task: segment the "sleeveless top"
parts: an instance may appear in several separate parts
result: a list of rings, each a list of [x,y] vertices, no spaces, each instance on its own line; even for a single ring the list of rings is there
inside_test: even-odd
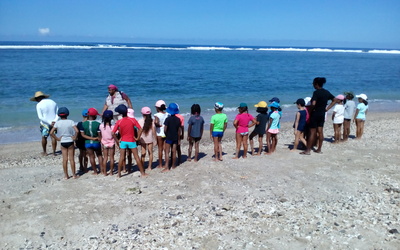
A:
[[[108,95],[106,99],[106,104],[108,107],[107,109],[112,111],[115,112],[115,108],[122,104],[126,105],[128,108],[128,104],[125,99],[124,101],[122,94],[118,91],[114,93],[114,98],[111,97],[113,96]]]

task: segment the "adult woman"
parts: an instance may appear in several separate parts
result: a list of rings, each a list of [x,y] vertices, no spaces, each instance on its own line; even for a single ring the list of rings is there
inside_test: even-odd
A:
[[[309,155],[312,147],[315,143],[316,139],[318,139],[318,148],[314,151],[317,153],[322,153],[322,144],[324,139],[323,132],[323,128],[325,120],[325,114],[338,100],[327,90],[322,87],[326,82],[326,78],[322,77],[315,77],[313,83],[315,90],[311,99],[310,114],[310,122],[309,126],[310,130],[307,143],[307,149],[299,154]],[[328,107],[325,107],[330,99],[332,101]]]

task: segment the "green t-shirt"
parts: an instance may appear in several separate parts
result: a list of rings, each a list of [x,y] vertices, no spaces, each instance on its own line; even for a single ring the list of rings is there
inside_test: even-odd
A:
[[[213,131],[214,132],[223,132],[224,130],[224,124],[228,122],[227,117],[227,115],[223,113],[217,113],[212,116],[211,119],[210,123],[213,124],[214,124]]]
[[[100,124],[98,121],[92,120],[88,120],[82,123],[82,125],[84,130],[84,134],[91,137],[98,137],[99,128]],[[86,140],[85,139],[85,143],[91,143],[93,144],[100,143],[100,141]]]

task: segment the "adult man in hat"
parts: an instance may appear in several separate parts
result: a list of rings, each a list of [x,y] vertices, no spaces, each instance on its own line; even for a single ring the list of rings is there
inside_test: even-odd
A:
[[[57,113],[58,111],[58,107],[56,103],[52,100],[48,98],[49,96],[38,90],[33,97],[29,100],[38,102],[36,106],[37,114],[40,121],[40,130],[42,135],[42,139],[41,141],[43,150],[42,155],[45,156],[47,155],[46,149],[47,145],[47,138],[49,137],[49,133],[51,129],[55,123],[58,119]],[[55,138],[51,137],[52,143],[53,154],[55,155],[56,150],[57,142]]]
[[[112,84],[108,86],[108,90],[109,94],[106,99],[105,104],[103,108],[102,113],[106,110],[110,110],[114,111],[118,106],[122,104],[132,109],[132,105],[131,101],[128,96],[124,93],[120,91],[118,91],[118,88],[114,85]],[[114,120],[117,121],[117,120],[122,118],[122,114],[115,112],[114,115]]]

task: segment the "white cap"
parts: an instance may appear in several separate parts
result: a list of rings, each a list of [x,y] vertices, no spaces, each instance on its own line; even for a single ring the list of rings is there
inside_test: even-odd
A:
[[[305,105],[306,106],[310,106],[311,104],[311,97],[306,97],[305,99],[304,97]]]
[[[356,95],[356,98],[360,98],[364,100],[367,100],[367,95],[363,94],[359,94],[361,95]]]

